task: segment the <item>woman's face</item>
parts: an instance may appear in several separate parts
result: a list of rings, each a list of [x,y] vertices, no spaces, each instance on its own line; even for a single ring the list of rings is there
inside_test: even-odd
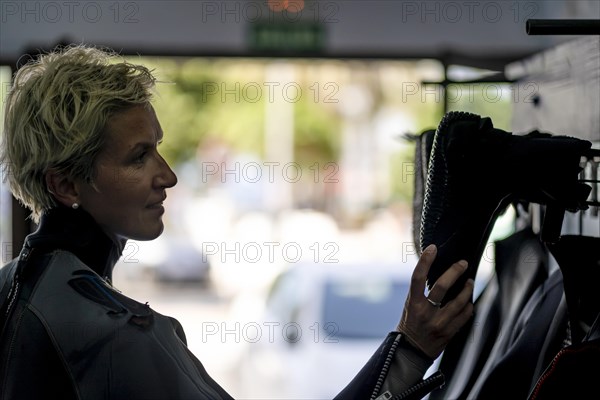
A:
[[[118,239],[150,240],[159,236],[163,230],[162,216],[164,212],[162,204],[166,197],[166,189],[174,186],[177,182],[177,177],[159,153],[157,147],[162,138],[162,130],[152,107],[136,106],[116,114],[110,118],[105,131],[107,136],[104,147],[99,154],[96,161],[96,174],[93,186],[84,182],[79,182],[79,200],[81,207],[89,213],[107,234]]]

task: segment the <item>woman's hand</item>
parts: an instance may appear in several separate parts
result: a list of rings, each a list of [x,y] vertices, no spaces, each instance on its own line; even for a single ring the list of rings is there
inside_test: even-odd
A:
[[[433,359],[439,356],[450,340],[469,319],[473,313],[473,305],[471,301],[474,283],[472,279],[468,280],[458,296],[441,307],[440,303],[447,291],[467,268],[467,262],[462,260],[452,265],[435,283],[427,297],[424,293],[428,271],[436,256],[437,252],[435,245],[430,245],[425,249],[416,266],[412,276],[410,289],[400,322],[397,328],[409,343],[420,350]]]

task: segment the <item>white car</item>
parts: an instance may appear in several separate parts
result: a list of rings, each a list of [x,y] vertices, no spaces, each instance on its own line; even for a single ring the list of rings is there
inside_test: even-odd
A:
[[[131,279],[135,279],[146,272],[151,272],[158,281],[165,282],[184,282],[207,283],[210,278],[210,264],[207,258],[188,237],[181,235],[176,236],[165,232],[163,235],[152,241],[143,241],[129,240],[125,246],[122,256],[119,260],[121,266],[116,270]]]
[[[294,264],[275,279],[262,303],[260,310],[252,320],[248,313],[240,324],[241,336],[245,344],[245,351],[239,363],[239,396],[244,398],[267,399],[332,399],[353,378],[378,347],[387,333],[395,328],[399,320],[410,285],[410,277],[417,260],[402,263],[340,264]]]

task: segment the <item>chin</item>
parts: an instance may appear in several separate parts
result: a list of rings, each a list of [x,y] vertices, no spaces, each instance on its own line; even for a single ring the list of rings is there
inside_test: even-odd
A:
[[[141,241],[148,241],[153,240],[159,237],[163,233],[164,229],[164,226],[161,222],[160,225],[154,229],[147,229],[143,231],[133,232],[129,236],[128,234],[128,239],[136,240]]]

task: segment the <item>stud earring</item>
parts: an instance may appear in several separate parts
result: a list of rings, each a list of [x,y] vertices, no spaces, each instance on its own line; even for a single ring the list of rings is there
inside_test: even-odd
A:
[[[76,210],[77,209],[79,208],[79,204],[75,202],[76,203],[73,203],[71,207]]]

